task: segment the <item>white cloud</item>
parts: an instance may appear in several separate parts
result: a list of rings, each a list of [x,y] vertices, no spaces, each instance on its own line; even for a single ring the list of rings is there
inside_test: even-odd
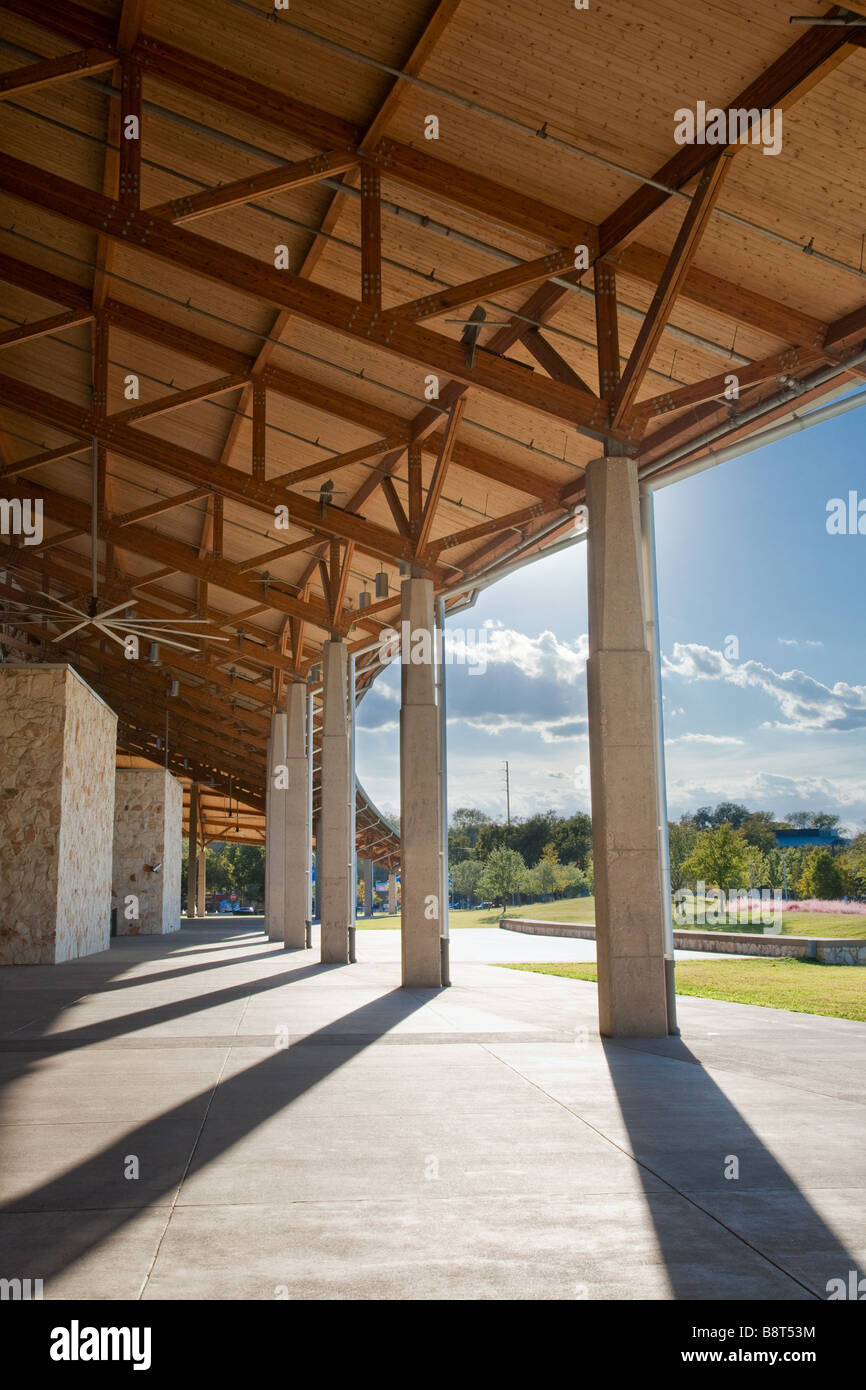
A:
[[[743,688],[750,687],[759,689],[776,701],[785,719],[769,726],[806,733],[811,731],[844,732],[866,728],[866,686],[854,686],[840,681],[829,687],[798,669],[780,673],[758,661],[732,663],[719,651],[698,644],[674,643],[673,658],[664,657],[664,673],[691,681],[715,680]]]
[[[688,733],[665,740],[667,746],[682,743],[713,745],[743,745],[745,740],[732,736],[719,736],[702,733]]]

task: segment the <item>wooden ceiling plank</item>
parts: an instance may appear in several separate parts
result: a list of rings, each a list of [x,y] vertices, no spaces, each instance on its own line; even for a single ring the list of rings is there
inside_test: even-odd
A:
[[[380,480],[383,494],[390,510],[399,534],[409,539],[411,535],[409,521],[396,490],[393,479],[384,473]]]
[[[380,310],[382,306],[382,275],[381,196],[379,170],[365,162],[361,169],[361,300],[364,305],[375,310]]]
[[[423,510],[422,451],[419,443],[414,441],[408,445],[408,519],[414,554],[418,553],[418,541],[422,524]]]
[[[596,331],[599,384],[599,393],[606,400],[612,400],[621,380],[616,273],[613,263],[601,257],[594,266],[594,276]]]
[[[591,394],[591,389],[543,334],[538,329],[532,329],[523,335],[522,341],[523,345],[547,372],[553,378],[573,385]]]
[[[245,373],[235,376],[223,377],[186,390],[173,391],[168,394],[153,401],[142,403],[112,414],[105,422],[109,425],[118,425],[131,424],[138,420],[158,417],[180,409],[189,404],[211,399],[238,389],[246,384],[249,379]]]
[[[88,48],[56,58],[32,63],[25,67],[0,75],[0,100],[10,96],[17,96],[74,79],[98,74],[114,68],[118,61],[117,55],[97,48]]]
[[[213,583],[244,598],[255,600],[261,592],[260,585],[241,574],[235,574],[229,562],[202,558],[195,547],[147,529],[139,524],[130,524],[122,528],[123,548],[166,564],[194,578]],[[48,516],[71,525],[86,528],[89,524],[89,506],[78,500],[42,487],[36,488],[31,485],[26,495],[42,495]],[[268,592],[268,606],[289,614],[303,616],[320,627],[328,627],[328,614],[324,606],[312,603],[304,604],[271,585]],[[109,524],[107,533],[108,539],[117,534]]]
[[[559,250],[530,262],[526,262],[405,303],[389,311],[399,318],[415,322],[444,313],[541,280],[545,280],[566,270],[573,269],[573,251]]]
[[[727,109],[746,110],[789,109],[819,81],[835,69],[851,52],[844,29],[816,25],[809,28],[767,69],[726,105]],[[607,255],[632,237],[640,226],[672,196],[666,189],[681,190],[715,161],[721,146],[695,143],[683,146],[654,173],[653,182],[665,186],[660,189],[646,182],[599,225],[600,255]],[[726,147],[735,151],[739,146],[735,143]],[[832,15],[839,9],[834,6],[827,14]]]
[[[437,370],[493,395],[543,412],[603,441],[610,432],[603,428],[597,399],[552,379],[535,378],[511,362],[485,354],[469,369],[459,344],[451,338],[372,310],[347,297],[286,271],[274,270],[251,256],[181,228],[123,208],[113,200],[3,153],[0,157],[0,186],[13,196],[57,214],[129,246],[135,246],[169,262],[283,308],[356,342],[362,342]]]
[[[172,497],[162,498],[156,502],[145,505],[135,510],[126,513],[113,515],[111,519],[112,525],[118,529],[130,524],[134,524],[152,517],[208,497],[209,493],[207,489],[194,489],[176,495]]]
[[[93,317],[92,313],[71,310],[64,313],[50,316],[23,324],[0,333],[0,349],[20,345],[63,330],[89,323]]]
[[[373,441],[343,454],[331,456],[313,464],[276,477],[271,481],[289,484],[313,478],[379,456],[403,443],[407,436],[400,434]]]
[[[177,223],[184,223],[206,215],[243,205],[254,200],[287,192],[347,171],[357,166],[359,156],[341,151],[328,151],[310,158],[267,169],[261,173],[169,200],[147,209],[152,215]]]
[[[5,375],[0,375],[0,402],[85,438],[92,436],[103,439],[113,451],[188,481],[193,481],[273,516],[278,506],[288,505],[296,523],[345,539],[354,539],[360,548],[378,557],[393,560],[410,559],[407,543],[381,527],[332,504],[321,517],[319,507],[309,499],[278,484],[258,479],[150,434],[143,434],[128,426],[112,425],[64,400]]]
[[[814,348],[791,347],[746,366],[732,366],[730,370],[693,384],[678,388],[641,402],[635,408],[635,415],[648,420],[678,410],[723,397],[733,374],[738,392],[778,375],[788,376],[829,360],[826,354]]]
[[[697,189],[687,210],[663,275],[641,327],[620,382],[613,395],[613,424],[618,427],[627,419],[671,313],[681,284],[696,253],[722,189],[731,161],[728,153],[723,153],[705,166]]]
[[[435,520],[454,446],[465,406],[465,398],[460,397],[452,406],[449,419],[443,437],[424,505],[416,545],[416,553],[423,552],[429,538],[431,528]]]

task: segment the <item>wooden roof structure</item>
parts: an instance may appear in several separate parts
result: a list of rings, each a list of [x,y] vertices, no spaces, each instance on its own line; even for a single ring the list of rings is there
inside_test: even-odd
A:
[[[91,492],[95,480],[99,613],[135,600],[140,621],[200,621],[191,652],[160,644],[156,661],[132,660],[92,623],[58,644],[58,623],[6,623],[1,641],[11,660],[61,652],[118,712],[123,753],[163,762],[155,744],[169,718],[168,763],[179,775],[210,783],[214,829],[235,817],[236,837],[261,838],[268,722],[289,680],[315,680],[323,639],[339,633],[355,654],[359,695],[377,674],[382,630],[399,624],[399,575],[412,566],[447,596],[573,528],[587,461],[607,451],[681,468],[713,438],[734,441],[864,377],[866,302],[863,132],[866,128],[866,12],[804,0],[592,0],[587,11],[537,0],[377,0],[375,7],[333,0],[281,10],[263,0],[91,0],[90,4],[5,0],[0,9],[0,493],[43,501],[45,533],[40,545],[0,536],[0,599],[81,600],[91,593]],[[773,157],[755,142],[676,144],[675,112],[698,105],[784,113],[784,147]],[[359,792],[359,850],[394,863],[400,848],[393,831]]]

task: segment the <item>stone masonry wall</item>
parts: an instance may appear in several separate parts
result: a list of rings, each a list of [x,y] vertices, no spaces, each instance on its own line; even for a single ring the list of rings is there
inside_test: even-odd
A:
[[[183,792],[181,784],[164,769],[156,768],[117,769],[116,783],[112,897],[117,910],[118,935],[157,934],[178,930],[180,926]],[[138,918],[126,918],[125,901],[131,894],[138,900]],[[163,867],[156,873],[147,867],[158,863]]]
[[[0,666],[0,891],[4,908],[0,921],[0,962],[7,964],[50,964],[106,948],[110,937],[110,882],[116,736],[116,717],[68,665]]]

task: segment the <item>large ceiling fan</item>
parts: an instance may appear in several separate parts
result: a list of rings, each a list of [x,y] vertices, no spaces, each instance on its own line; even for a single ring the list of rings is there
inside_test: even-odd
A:
[[[137,600],[130,598],[110,608],[101,610],[98,589],[98,444],[94,439],[92,452],[91,503],[91,592],[84,609],[44,591],[28,587],[28,594],[35,594],[46,602],[41,605],[9,599],[0,611],[0,624],[51,622],[61,626],[75,619],[71,626],[51,637],[52,642],[61,643],[90,625],[137,657],[139,640],[164,644],[180,650],[197,653],[200,648],[178,639],[206,636],[208,641],[229,642],[229,637],[212,631],[188,631],[209,625],[209,620],[200,618],[136,618],[129,612],[136,607]],[[29,577],[26,572],[13,566],[6,566],[24,586]]]

